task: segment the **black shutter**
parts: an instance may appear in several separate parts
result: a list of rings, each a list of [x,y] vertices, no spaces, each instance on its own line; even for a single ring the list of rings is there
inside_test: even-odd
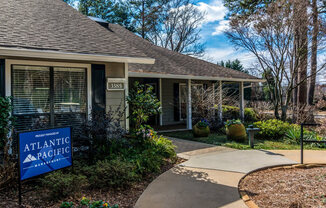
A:
[[[180,121],[180,110],[179,105],[180,107],[179,103],[180,105],[179,101],[180,103],[179,98],[179,83],[174,83],[173,87],[174,101],[174,120],[176,121]]]
[[[93,111],[98,111],[105,112],[106,100],[105,102],[106,94],[106,86],[105,69],[105,65],[94,65],[93,63],[92,68],[92,107]]]
[[[4,98],[5,94],[5,61],[4,59],[0,59],[0,96],[3,96]]]

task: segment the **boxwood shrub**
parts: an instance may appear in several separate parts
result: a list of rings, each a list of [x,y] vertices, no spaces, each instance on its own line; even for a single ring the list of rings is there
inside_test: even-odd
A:
[[[225,105],[223,105],[222,108],[223,113],[223,117],[227,119],[228,120],[235,119],[239,119],[240,117],[240,109],[237,107]],[[244,111],[245,117],[245,121],[247,121],[252,122],[257,121],[257,116],[255,111],[251,108],[245,108],[245,113]]]
[[[254,127],[260,128],[261,131],[259,132],[258,133],[256,137],[259,139],[268,140],[278,140],[282,139],[291,127],[291,124],[284,122],[280,120],[274,119],[269,119],[271,120],[259,121],[254,123]]]

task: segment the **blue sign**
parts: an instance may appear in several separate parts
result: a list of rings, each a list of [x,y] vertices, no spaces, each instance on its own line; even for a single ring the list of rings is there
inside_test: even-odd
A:
[[[68,128],[61,128],[21,133],[19,135],[19,150],[20,180],[23,180],[46,173],[70,166],[72,165],[72,151],[71,134],[71,130],[68,126]]]

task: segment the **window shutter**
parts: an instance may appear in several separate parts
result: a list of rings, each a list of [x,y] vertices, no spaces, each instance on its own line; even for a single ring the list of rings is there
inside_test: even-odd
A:
[[[179,103],[180,105],[179,96],[179,83],[174,83],[173,86],[174,102],[174,121],[180,121],[180,112]]]
[[[3,96],[4,98],[5,94],[5,61],[4,59],[0,59],[0,96]]]

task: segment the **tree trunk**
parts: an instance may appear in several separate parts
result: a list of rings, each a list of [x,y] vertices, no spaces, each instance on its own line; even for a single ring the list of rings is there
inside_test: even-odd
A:
[[[285,105],[281,107],[282,112],[281,116],[281,120],[284,121],[286,121],[287,115],[287,111],[288,107]]]
[[[279,112],[279,108],[278,104],[275,104],[274,107],[274,115],[276,119],[280,119]]]
[[[318,15],[317,0],[312,0],[312,9],[313,29],[312,39],[311,54],[311,74],[309,92],[308,98],[308,102],[311,106],[312,105],[314,100],[315,86],[316,82],[317,62],[317,53],[318,47],[317,49],[318,39],[319,26],[318,23]]]
[[[143,0],[142,3],[142,14],[141,12],[142,18],[142,32],[141,30],[142,34],[142,38],[145,39],[145,0]]]

